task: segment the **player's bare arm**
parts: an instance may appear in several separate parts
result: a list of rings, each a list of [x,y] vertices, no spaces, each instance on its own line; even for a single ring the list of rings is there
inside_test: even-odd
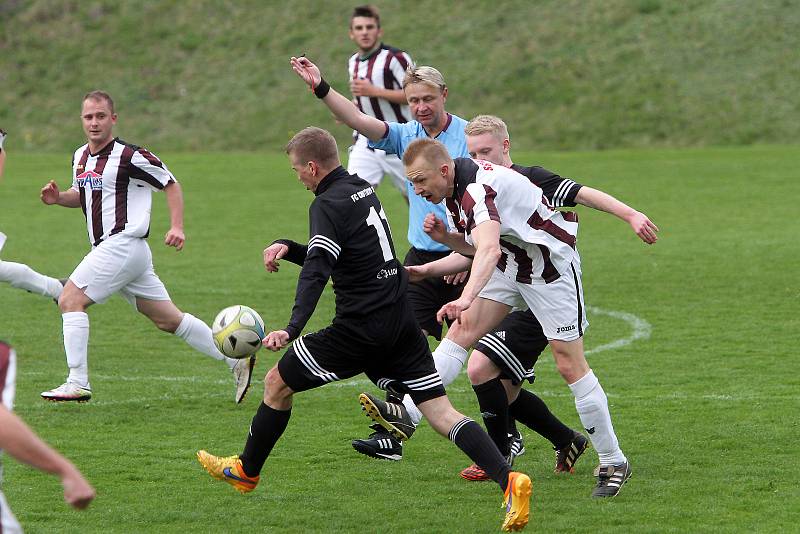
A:
[[[354,97],[371,97],[384,99],[391,102],[403,105],[407,104],[406,96],[402,89],[387,89],[375,86],[370,80],[361,78],[356,78],[351,80],[350,85],[350,91]]]
[[[65,191],[61,191],[55,181],[51,180],[41,189],[40,197],[43,203],[47,205],[52,205],[56,204],[64,207],[75,208],[80,206],[80,192],[71,188]]]
[[[433,240],[443,244],[452,250],[464,255],[471,256],[475,254],[475,248],[464,240],[463,234],[456,232],[449,232],[447,227],[441,219],[437,218],[433,213],[428,214],[423,222],[423,229]]]
[[[181,186],[176,182],[170,182],[164,189],[170,214],[171,226],[165,236],[165,245],[175,247],[178,251],[182,250],[185,242],[185,238],[183,224],[183,218],[184,204]]]
[[[465,285],[460,298],[444,305],[437,313],[437,321],[442,322],[446,316],[451,320],[460,320],[461,313],[470,307],[472,303],[488,282],[496,266],[501,254],[499,243],[500,233],[500,225],[497,221],[489,220],[479,224],[473,229],[471,234],[475,245],[475,255],[472,261],[472,266],[469,280]]]
[[[639,212],[612,196],[602,191],[585,186],[583,186],[578,192],[575,198],[576,203],[609,213],[616,216],[630,225],[633,230],[640,239],[648,244],[654,244],[657,240],[658,227],[644,214]]]
[[[405,267],[411,282],[417,282],[427,278],[447,276],[468,271],[472,263],[472,259],[456,253],[434,261],[425,264]]]
[[[386,129],[384,122],[361,112],[352,101],[331,88],[322,100],[335,116],[347,125],[373,141],[377,141],[384,136]],[[319,87],[322,82],[322,76],[318,67],[305,57],[292,57],[289,62],[296,74],[313,90]]]
[[[20,419],[0,404],[0,447],[18,460],[34,467],[44,472],[59,476],[62,482],[65,502],[78,509],[86,508],[95,496],[95,491],[73,464],[45,443]]]
[[[264,266],[268,272],[279,272],[279,264],[278,260],[282,259],[289,251],[289,247],[282,243],[274,243],[264,249],[263,256]]]

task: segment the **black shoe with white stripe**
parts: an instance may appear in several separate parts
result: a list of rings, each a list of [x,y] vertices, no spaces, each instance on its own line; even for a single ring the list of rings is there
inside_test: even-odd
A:
[[[617,495],[624,484],[631,476],[631,469],[628,461],[626,463],[617,466],[613,465],[601,465],[597,467],[594,474],[598,479],[598,483],[592,493],[592,497],[598,498],[613,497]]]
[[[526,450],[524,444],[521,434],[517,431],[514,433],[509,433],[508,436],[509,440],[510,452],[508,459],[509,466],[513,465],[515,458],[524,454]]]
[[[360,453],[375,458],[397,461],[402,460],[402,443],[396,439],[379,425],[375,424],[371,426],[375,431],[368,438],[353,440],[352,445],[355,450]]]
[[[572,440],[565,446],[559,449],[554,447],[556,458],[556,463],[554,471],[557,473],[564,472],[574,473],[574,465],[583,453],[588,448],[589,440],[582,434],[575,431]]]
[[[386,402],[368,393],[361,393],[359,399],[362,408],[372,420],[387,431],[398,440],[403,441],[409,439],[415,430],[415,426],[410,417],[405,407],[401,404]]]

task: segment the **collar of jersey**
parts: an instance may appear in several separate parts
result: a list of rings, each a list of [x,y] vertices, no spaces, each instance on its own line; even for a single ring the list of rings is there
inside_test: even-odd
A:
[[[118,137],[114,137],[109,143],[102,148],[96,153],[92,154],[89,150],[87,144],[87,151],[89,151],[89,156],[94,157],[107,153],[110,153],[114,144],[118,141]]]
[[[347,172],[342,166],[338,166],[323,178],[319,183],[315,191],[314,190],[315,196],[318,196],[326,190],[339,178],[343,176],[350,176]]]
[[[367,55],[365,56],[359,55],[359,61],[366,61],[379,52],[384,48],[384,44],[381,42],[377,48]]]

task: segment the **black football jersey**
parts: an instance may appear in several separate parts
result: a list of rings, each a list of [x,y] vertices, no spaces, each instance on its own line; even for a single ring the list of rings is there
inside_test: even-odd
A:
[[[339,166],[320,182],[315,192],[316,197],[309,208],[309,240],[306,246],[287,240],[278,241],[288,245],[290,250],[285,259],[301,265],[294,306],[289,324],[285,329],[293,339],[299,336],[313,312],[327,282],[331,277],[335,296],[336,318],[356,318],[366,316],[377,309],[406,298],[407,274],[396,257],[388,220],[373,187],[356,175],[351,175]]]

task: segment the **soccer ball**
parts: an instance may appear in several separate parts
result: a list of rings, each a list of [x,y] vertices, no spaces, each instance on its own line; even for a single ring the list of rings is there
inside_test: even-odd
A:
[[[215,345],[222,353],[231,358],[239,359],[248,357],[258,351],[262,345],[262,341],[266,336],[264,322],[257,312],[247,306],[235,305],[223,309],[216,317],[212,325],[212,332]]]

